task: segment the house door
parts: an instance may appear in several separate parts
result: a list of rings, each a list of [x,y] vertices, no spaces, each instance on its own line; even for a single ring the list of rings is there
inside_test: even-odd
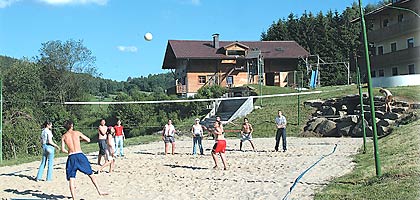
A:
[[[274,86],[275,80],[275,73],[271,72],[270,73],[266,73],[266,78],[265,76],[266,83],[264,83],[268,86]]]

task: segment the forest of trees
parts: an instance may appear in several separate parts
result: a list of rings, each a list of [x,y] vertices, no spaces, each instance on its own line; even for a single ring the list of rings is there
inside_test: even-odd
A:
[[[357,49],[360,49],[361,39],[361,28],[360,23],[352,23],[350,22],[360,16],[358,4],[354,3],[351,7],[347,7],[341,14],[337,11],[329,11],[325,14],[321,12],[315,14],[306,11],[299,17],[291,12],[286,19],[280,19],[274,22],[266,31],[261,34],[261,40],[265,41],[288,40],[294,40],[304,48],[312,55],[319,55],[324,61],[329,63],[338,62],[351,62],[355,54],[360,54]],[[321,65],[319,70],[321,75],[321,84],[325,86],[347,84],[347,68],[340,64],[334,65]],[[373,10],[380,5],[388,1],[384,1],[374,5],[369,4],[365,9],[365,13]],[[300,70],[306,72],[306,66],[302,63]],[[351,80],[357,80],[355,78]]]
[[[62,132],[61,125],[64,120],[71,119],[75,121],[77,129],[93,137],[97,133],[96,128],[100,119],[104,118],[108,121],[107,125],[114,125],[117,117],[124,122],[129,137],[152,133],[160,129],[170,118],[175,122],[202,114],[206,107],[202,102],[171,104],[132,104],[103,106],[91,105],[63,105],[62,102],[75,101],[134,101],[175,99],[177,97],[165,95],[164,91],[174,83],[171,73],[153,75],[137,78],[130,78],[126,81],[119,82],[101,78],[95,67],[95,58],[90,50],[85,47],[82,41],[69,40],[65,42],[59,41],[50,41],[42,44],[40,55],[32,59],[16,59],[5,56],[0,56],[0,76],[3,86],[3,155],[5,159],[16,158],[20,156],[39,154],[41,150],[39,146],[40,125],[47,119],[55,123],[54,136],[57,141],[60,137]],[[219,96],[224,92],[222,88],[203,88],[199,93],[198,97],[205,98]],[[207,90],[222,91],[216,94]]]
[[[0,76],[3,86],[3,158],[10,159],[32,155],[38,155],[41,151],[39,144],[40,126],[44,120],[50,120],[54,122],[54,136],[57,141],[62,133],[61,124],[65,119],[74,119],[77,129],[92,136],[96,134],[96,128],[100,119],[105,118],[111,124],[115,123],[115,118],[120,118],[128,129],[128,136],[150,134],[158,130],[171,118],[175,123],[186,119],[190,119],[205,114],[206,108],[206,103],[201,102],[170,104],[134,104],[112,105],[63,105],[62,102],[73,101],[130,101],[175,99],[175,96],[169,96],[164,92],[175,84],[171,73],[167,73],[135,78],[128,77],[126,81],[115,81],[101,78],[101,74],[97,70],[95,62],[96,58],[93,53],[83,45],[83,41],[71,39],[67,41],[49,41],[41,44],[39,55],[33,58],[16,59],[5,56],[0,56]],[[358,23],[352,24],[351,20],[358,17],[357,5],[353,5],[341,13],[329,11],[325,15],[321,12],[315,15],[310,12],[305,12],[300,18],[291,13],[286,19],[280,19],[272,24],[261,36],[261,40],[295,40],[312,54],[319,54],[325,61],[343,61],[349,59],[359,44],[359,37],[360,29]],[[334,66],[321,69],[323,85],[329,85],[342,84],[345,74],[345,69]],[[220,97],[226,90],[219,86],[201,88],[196,98]],[[366,9],[372,10],[375,6],[369,5]]]

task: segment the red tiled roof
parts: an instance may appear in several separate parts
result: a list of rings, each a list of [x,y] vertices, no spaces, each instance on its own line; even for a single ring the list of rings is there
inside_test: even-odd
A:
[[[294,41],[220,41],[219,43],[220,49],[213,48],[213,41],[205,41],[183,40],[169,40],[167,46],[165,57],[162,68],[165,69],[173,68],[175,66],[168,66],[173,63],[174,59],[232,59],[232,56],[227,56],[219,50],[222,48],[233,43],[237,43],[248,46],[250,49],[254,49],[258,48],[262,53],[265,59],[281,59],[296,58],[303,57],[309,55],[307,51],[297,43]]]

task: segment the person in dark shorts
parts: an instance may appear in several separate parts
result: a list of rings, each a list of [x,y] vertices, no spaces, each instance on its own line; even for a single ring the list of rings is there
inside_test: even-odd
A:
[[[80,139],[90,143],[90,139],[82,133],[78,131],[73,130],[74,123],[70,120],[65,120],[64,125],[66,131],[63,135],[61,141],[61,151],[68,154],[68,157],[66,165],[66,177],[69,182],[69,186],[71,194],[73,199],[75,199],[75,184],[76,172],[79,171],[89,176],[99,195],[107,195],[107,193],[101,192],[98,186],[96,178],[93,174],[92,167],[91,169],[90,163],[87,158],[82,151],[80,145]],[[68,151],[66,148],[67,145]]]
[[[175,128],[172,123],[172,121],[173,120],[169,119],[167,124],[164,127],[162,131],[162,140],[164,141],[165,145],[165,155],[167,155],[169,149],[169,145],[171,142],[172,146],[172,155],[176,154],[175,153],[175,132],[176,132]]]
[[[253,129],[252,125],[249,123],[248,118],[244,118],[244,122],[242,126],[241,132],[240,147],[240,151],[242,151],[242,145],[244,141],[249,141],[253,149],[253,151],[255,151],[255,147],[252,141],[252,137]]]
[[[99,149],[98,156],[98,160],[97,164],[100,165],[101,165],[101,158],[106,156],[107,146],[107,141],[106,143],[108,127],[105,125],[106,123],[105,119],[101,119],[100,124],[98,128],[98,143]]]

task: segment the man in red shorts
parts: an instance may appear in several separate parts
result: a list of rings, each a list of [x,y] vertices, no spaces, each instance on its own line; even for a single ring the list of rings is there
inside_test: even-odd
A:
[[[217,121],[214,124],[214,133],[215,143],[213,147],[212,154],[213,159],[215,163],[215,166],[212,168],[216,169],[218,167],[217,162],[216,153],[220,153],[219,154],[222,160],[222,162],[224,166],[224,170],[227,170],[226,157],[225,153],[226,147],[226,141],[224,137],[222,128],[221,127],[221,122]]]

